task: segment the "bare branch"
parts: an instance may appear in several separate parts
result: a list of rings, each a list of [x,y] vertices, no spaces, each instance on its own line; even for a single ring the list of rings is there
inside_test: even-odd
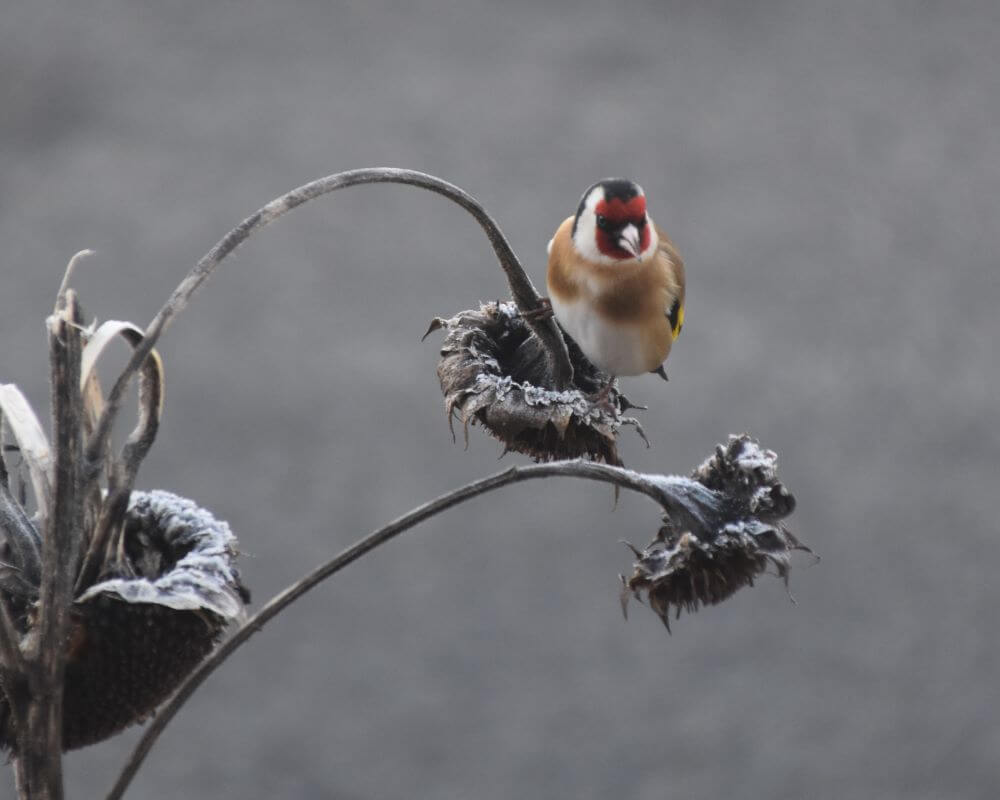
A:
[[[114,419],[118,412],[129,382],[156,344],[160,336],[176,315],[185,308],[192,295],[223,260],[255,232],[303,203],[339,189],[369,183],[395,183],[416,186],[443,195],[469,212],[483,228],[506,275],[515,301],[523,313],[541,309],[539,295],[497,224],[477,200],[460,188],[433,176],[412,170],[392,168],[367,168],[337,173],[303,185],[268,203],[229,232],[192,268],[148,326],[143,340],[118,378],[109,394],[106,407],[86,450],[85,480],[89,483],[96,478]],[[565,343],[553,319],[532,319],[532,329],[545,346],[553,362],[557,388],[562,389],[571,384],[573,373]]]
[[[450,492],[418,507],[360,540],[271,599],[229,639],[221,645],[187,677],[170,700],[158,711],[122,770],[106,800],[119,800],[135,775],[149,751],[165,727],[204,680],[257,631],[296,600],[321,582],[376,548],[423,521],[467,500],[514,483],[553,476],[581,478],[609,483],[648,495],[681,522],[721,513],[723,497],[688,478],[645,475],[621,468],[582,460],[574,460],[513,467]]]

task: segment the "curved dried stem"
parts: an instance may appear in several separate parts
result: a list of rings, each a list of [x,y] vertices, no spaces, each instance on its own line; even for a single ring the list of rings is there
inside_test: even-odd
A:
[[[104,503],[97,502],[95,507],[103,507],[100,519],[94,521],[94,533],[89,543],[76,583],[76,592],[96,580],[98,564],[108,562],[121,548],[122,522],[139,467],[152,446],[158,431],[163,407],[164,370],[160,354],[153,348],[141,368],[138,396],[140,418],[122,448],[121,455],[107,468],[108,496]],[[142,330],[130,322],[108,320],[94,332],[83,351],[81,370],[81,390],[84,395],[86,411],[85,430],[92,431],[98,426],[104,406],[100,385],[94,367],[111,340],[120,335],[134,348],[140,346],[144,337]],[[100,492],[96,483],[90,486],[90,493]]]
[[[540,297],[499,227],[478,201],[460,188],[431,175],[412,170],[393,168],[367,168],[333,174],[301,186],[268,203],[229,232],[192,268],[148,326],[145,337],[116,381],[108,397],[106,406],[86,449],[85,481],[94,481],[101,467],[114,419],[120,408],[128,383],[152,350],[162,333],[177,314],[185,308],[192,295],[223,260],[255,232],[303,203],[337,190],[363,184],[392,183],[416,186],[445,196],[470,213],[484,230],[507,277],[514,299],[523,313],[541,309]],[[532,319],[532,330],[544,344],[551,359],[558,390],[571,384],[573,373],[565,343],[553,319]]]
[[[418,507],[355,543],[272,598],[229,639],[221,645],[185,679],[172,698],[158,711],[125,765],[106,800],[120,799],[151,748],[166,726],[198,687],[234,652],[268,622],[312,588],[371,551],[420,523],[452,507],[485,493],[522,481],[557,476],[579,478],[604,482],[645,494],[654,500],[677,520],[705,519],[713,513],[721,513],[723,497],[686,477],[647,475],[616,467],[583,460],[574,460],[512,467],[504,471],[465,485]]]
[[[139,418],[136,426],[130,434],[123,446],[121,454],[121,474],[116,481],[117,485],[133,484],[140,465],[153,445],[158,431],[163,409],[163,395],[165,378],[162,360],[157,351],[153,349],[146,360],[140,378],[138,391],[139,401]],[[120,333],[135,349],[143,342],[144,334],[136,327],[130,325],[121,329]]]

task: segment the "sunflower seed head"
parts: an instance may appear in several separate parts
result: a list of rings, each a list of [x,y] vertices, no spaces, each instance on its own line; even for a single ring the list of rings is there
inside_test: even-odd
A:
[[[631,596],[642,601],[644,593],[649,604],[668,628],[671,614],[678,618],[682,611],[694,612],[701,606],[719,604],[744,586],[752,586],[756,577],[766,572],[770,565],[787,584],[792,551],[810,551],[781,523],[795,508],[794,498],[777,478],[777,457],[773,452],[764,450],[747,435],[730,437],[727,445],[719,445],[715,454],[694,471],[692,478],[720,496],[719,511],[699,530],[678,530],[668,515],[652,543],[636,554],[631,577],[621,576],[623,609]]]
[[[132,492],[125,520],[123,561],[107,566],[103,578],[78,596],[72,609],[73,628],[67,644],[63,744],[67,750],[95,743],[147,718],[214,646],[228,624],[245,616],[245,605],[250,599],[235,566],[238,545],[228,525],[191,501],[166,491]],[[0,689],[0,749],[14,748],[16,736],[6,700]],[[33,636],[34,617],[29,606],[21,620],[26,638]]]
[[[449,319],[435,318],[428,332],[442,328],[445,332],[437,370],[450,423],[457,416],[467,436],[468,425],[480,424],[508,450],[524,453],[540,461],[579,457],[620,465],[616,439],[623,424],[641,430],[637,420],[622,415],[632,405],[612,387],[606,404],[595,404],[591,399],[610,379],[590,364],[571,340],[566,340],[575,374],[573,387],[562,391],[553,390],[554,378],[546,353],[512,303],[492,302],[483,305],[477,310],[464,311]]]
[[[229,526],[187,499],[162,491],[134,491],[136,472],[155,439],[162,411],[164,376],[162,360],[153,349],[141,369],[138,380],[139,422],[118,454],[106,449],[103,471],[98,458],[80,466],[79,525],[72,527],[81,558],[67,557],[75,585],[69,610],[70,630],[65,642],[63,746],[68,749],[91,744],[148,717],[210,651],[227,625],[244,617],[249,596],[235,566],[238,546]],[[46,519],[53,515],[53,452],[42,427],[23,394],[13,384],[0,384],[0,591],[22,651],[31,652],[42,645],[38,607],[42,538]],[[81,410],[68,452],[82,453],[85,443],[93,441],[105,404],[95,365],[110,342],[123,338],[135,348],[144,340],[142,328],[116,320],[84,327],[74,291],[63,285],[51,324],[67,322],[81,333],[85,345],[73,358],[78,358]],[[13,750],[17,745],[16,721],[0,674],[0,749]],[[26,512],[27,493],[12,481],[21,462],[30,478],[35,513]]]

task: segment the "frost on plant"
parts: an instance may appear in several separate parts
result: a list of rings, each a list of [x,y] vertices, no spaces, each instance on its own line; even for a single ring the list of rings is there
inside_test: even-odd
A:
[[[219,520],[190,500],[162,490],[132,493],[126,518],[124,543],[131,565],[139,574],[128,577],[111,577],[90,587],[76,601],[85,603],[102,595],[112,596],[130,603],[153,603],[177,610],[211,612],[225,620],[237,619],[244,614],[244,599],[234,560],[237,554],[236,539],[226,522]]]

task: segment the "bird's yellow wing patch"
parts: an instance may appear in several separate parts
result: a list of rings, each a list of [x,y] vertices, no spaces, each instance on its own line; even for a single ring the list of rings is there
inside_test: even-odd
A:
[[[671,331],[672,339],[676,340],[680,333],[684,323],[684,307],[679,300],[675,299],[668,312],[667,316],[671,326]]]

